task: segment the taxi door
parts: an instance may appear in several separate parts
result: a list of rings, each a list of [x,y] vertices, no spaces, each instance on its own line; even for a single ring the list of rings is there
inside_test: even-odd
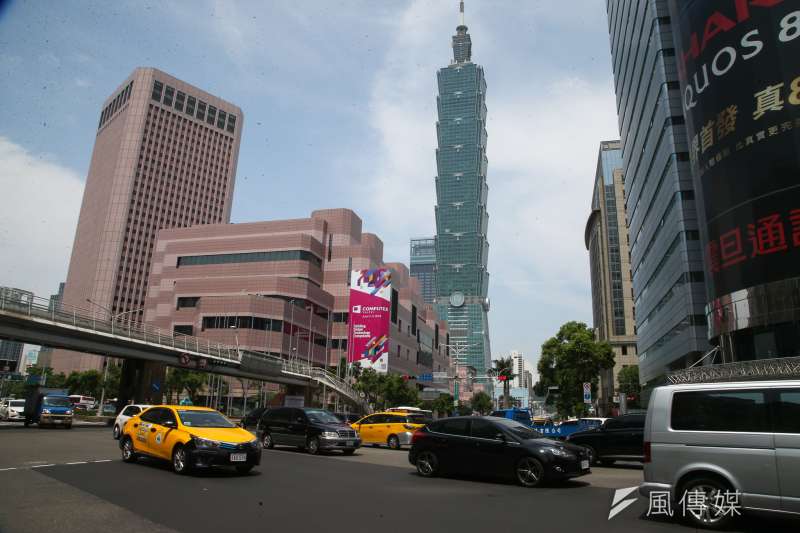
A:
[[[152,455],[166,459],[171,459],[173,449],[178,437],[177,424],[177,420],[172,410],[167,408],[159,408],[158,416],[151,427],[148,432],[148,446]]]
[[[376,438],[376,426],[380,419],[384,419],[383,415],[373,414],[362,419],[357,423],[353,425],[360,435],[363,443],[379,442]]]
[[[160,414],[161,408],[151,408],[141,414],[138,419],[134,418],[131,423],[132,425],[131,429],[134,447],[137,452],[154,455],[151,445],[152,439],[151,435],[156,431],[157,422],[160,418]]]

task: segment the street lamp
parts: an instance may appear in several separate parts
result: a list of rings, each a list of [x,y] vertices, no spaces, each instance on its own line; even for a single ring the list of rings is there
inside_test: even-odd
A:
[[[122,316],[138,312],[144,310],[144,308],[136,309],[115,314],[108,308],[95,302],[88,298],[85,301],[99,308],[104,310],[109,313],[113,331],[113,323]],[[108,356],[104,354],[103,363],[104,370],[101,388],[101,395],[98,410],[98,415],[102,417],[102,412],[105,399],[105,385],[107,380],[108,368]]]

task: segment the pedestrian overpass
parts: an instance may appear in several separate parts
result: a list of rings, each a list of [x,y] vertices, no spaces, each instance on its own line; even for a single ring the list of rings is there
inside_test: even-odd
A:
[[[120,358],[158,362],[170,366],[236,377],[304,387],[321,387],[332,390],[362,408],[367,408],[359,392],[337,376],[323,368],[314,367],[299,361],[291,361],[266,353],[240,349],[197,337],[185,335],[130,321],[112,320],[86,309],[64,305],[53,306],[47,299],[0,290],[0,338],[22,342]]]

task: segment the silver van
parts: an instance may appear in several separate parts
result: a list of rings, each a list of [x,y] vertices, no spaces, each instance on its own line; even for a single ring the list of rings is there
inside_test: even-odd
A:
[[[766,511],[800,515],[800,381],[793,380],[672,385],[655,388],[650,399],[644,431],[644,479],[639,492],[653,501],[654,493],[668,493],[675,506],[683,500],[683,507],[673,508],[675,515],[684,514],[687,493],[694,497],[689,500],[696,504],[704,493],[702,500],[713,503],[685,514],[687,519],[697,527],[723,528],[738,515],[714,503],[737,500],[739,510]]]

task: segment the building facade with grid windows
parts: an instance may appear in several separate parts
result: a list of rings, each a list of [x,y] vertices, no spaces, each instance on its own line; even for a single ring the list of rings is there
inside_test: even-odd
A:
[[[434,302],[436,294],[436,243],[435,238],[410,239],[410,271],[411,277],[415,278],[419,283],[421,294],[425,303],[430,305]]]
[[[472,366],[480,377],[491,365],[488,318],[489,302],[487,293],[489,278],[487,267],[489,246],[487,238],[488,219],[487,206],[488,188],[486,178],[488,161],[486,155],[486,84],[483,68],[471,61],[471,38],[463,21],[463,6],[462,2],[462,21],[452,39],[453,62],[438,72],[437,172],[436,183],[437,204],[435,209],[437,230],[436,243],[436,305],[439,315],[448,321],[452,344],[460,347],[455,350],[459,365]]]
[[[607,11],[623,164],[623,179],[628,226],[640,378],[643,384],[658,384],[669,371],[683,368],[697,361],[709,349],[705,311],[706,292],[702,250],[685,123],[682,108],[672,24],[666,2],[659,0],[607,0]]]
[[[618,392],[618,373],[623,367],[637,364],[634,309],[627,227],[624,207],[623,162],[620,141],[604,141],[600,145],[590,213],[585,230],[585,244],[589,254],[592,292],[593,326],[597,339],[608,342],[614,352],[615,364],[613,368],[601,372],[598,396],[600,414],[614,414],[614,397]]]
[[[102,105],[63,297],[63,304],[85,308],[106,318],[124,313],[124,319],[141,320],[154,243],[159,229],[229,222],[243,117],[238,107],[154,68],[137,68]],[[102,359],[97,356],[55,349],[51,365],[57,373],[101,368]]]

